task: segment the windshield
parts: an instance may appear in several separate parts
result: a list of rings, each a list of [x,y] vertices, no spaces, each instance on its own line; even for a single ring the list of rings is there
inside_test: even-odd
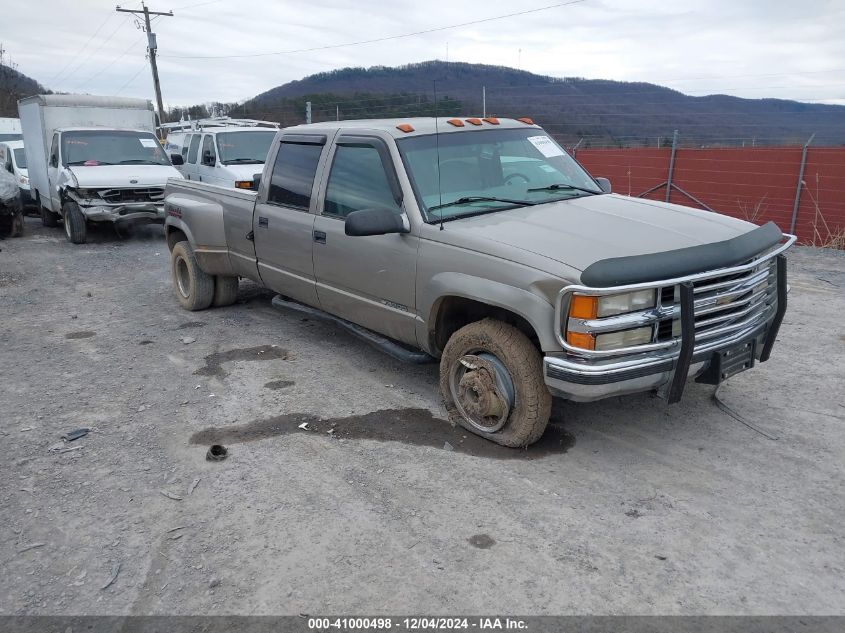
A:
[[[143,132],[115,130],[89,130],[62,133],[62,165],[67,166],[130,165],[171,165],[157,139],[151,133]]]
[[[9,141],[22,140],[22,133],[0,133],[0,141]]]
[[[18,148],[13,151],[14,155],[14,159],[15,163],[19,169],[26,169],[27,167],[25,151],[23,148]]]
[[[404,162],[411,179],[419,205],[427,221],[438,221],[532,204],[602,193],[593,179],[543,131],[536,128],[456,132],[439,135],[439,140],[433,135],[406,138],[397,141]],[[438,175],[437,162],[438,152],[440,169]]]
[[[238,132],[217,133],[217,142],[221,162],[225,164],[264,164],[271,144],[275,135],[275,131],[261,132],[251,132],[242,131]]]

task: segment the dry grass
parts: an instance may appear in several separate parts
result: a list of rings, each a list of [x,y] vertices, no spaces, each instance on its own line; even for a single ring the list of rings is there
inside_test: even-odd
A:
[[[830,227],[818,204],[816,196],[814,196],[812,190],[807,186],[804,180],[802,184],[812,200],[814,211],[814,215],[812,223],[813,233],[810,245],[817,247],[845,250],[845,227],[838,226]]]
[[[767,194],[758,201],[752,205],[738,200],[738,206],[743,217],[747,221],[757,224],[758,218],[765,214],[766,207],[765,202]]]

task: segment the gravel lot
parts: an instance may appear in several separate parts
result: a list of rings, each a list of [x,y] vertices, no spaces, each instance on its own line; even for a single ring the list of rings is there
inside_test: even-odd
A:
[[[403,366],[332,325],[272,309],[270,292],[243,283],[239,304],[194,314],[180,310],[171,290],[168,253],[159,227],[147,227],[128,241],[100,229],[88,245],[73,246],[56,230],[28,217],[25,238],[0,242],[0,345],[2,442],[0,548],[0,614],[293,614],[304,613],[719,614],[845,614],[843,466],[845,462],[845,253],[796,248],[790,258],[790,307],[771,361],[732,379],[718,392],[735,417],[714,403],[712,387],[689,384],[682,404],[670,407],[647,394],[582,405],[561,403],[543,441],[525,452],[497,447],[449,426],[439,403],[436,365]],[[68,452],[50,452],[63,433],[90,426],[90,434],[64,446]],[[211,441],[226,443],[231,455],[223,462],[205,461]]]

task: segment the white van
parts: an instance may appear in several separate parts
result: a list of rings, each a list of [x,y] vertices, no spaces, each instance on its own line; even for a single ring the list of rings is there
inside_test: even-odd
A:
[[[30,188],[24,145],[23,141],[19,140],[13,141],[0,141],[0,168],[12,174],[16,181],[20,191],[21,206],[25,207],[33,204]]]
[[[253,189],[253,175],[262,172],[265,160],[277,130],[273,128],[261,127],[227,127],[207,129],[175,135],[173,139],[168,137],[166,146],[170,152],[170,159],[184,178],[230,188]]]

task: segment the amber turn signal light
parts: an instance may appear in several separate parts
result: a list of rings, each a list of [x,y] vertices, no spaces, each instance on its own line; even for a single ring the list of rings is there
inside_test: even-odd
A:
[[[574,347],[590,350],[595,350],[595,338],[592,334],[576,332],[567,332],[566,339],[568,344]]]
[[[254,184],[253,181],[235,181],[235,187],[239,189],[253,189]]]
[[[572,295],[569,308],[569,316],[574,318],[587,319],[592,319],[596,318],[598,310],[598,297],[581,295]]]

